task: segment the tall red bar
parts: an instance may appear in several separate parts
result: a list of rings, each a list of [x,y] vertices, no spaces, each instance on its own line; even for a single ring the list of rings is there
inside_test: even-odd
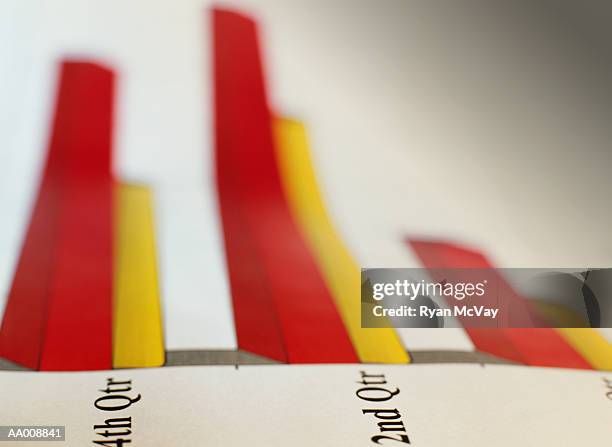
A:
[[[272,133],[271,115],[268,104],[256,27],[252,20],[236,13],[215,9],[213,13],[214,43],[215,121],[217,180],[234,308],[238,342],[241,349],[291,363],[350,362],[358,361],[347,333],[309,248],[298,229],[291,214],[281,185]]]
[[[112,223],[113,195],[112,158],[114,75],[110,70],[95,64],[82,62],[67,62],[63,64],[58,107],[58,117],[52,150],[61,151],[61,198],[53,276],[48,288],[49,300],[40,370],[83,370],[110,369],[112,365]]]
[[[111,368],[112,230],[112,190],[111,159],[114,75],[110,70],[89,62],[68,61],[62,63],[53,125],[43,177],[12,285],[0,335],[0,351],[3,356],[25,366],[45,370],[86,370]]]

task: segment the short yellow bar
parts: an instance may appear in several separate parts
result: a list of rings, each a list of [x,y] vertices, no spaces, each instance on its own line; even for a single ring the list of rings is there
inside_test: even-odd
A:
[[[612,346],[606,338],[594,328],[564,328],[558,330],[561,336],[565,338],[567,342],[588,361],[595,370],[612,371]]]
[[[361,361],[365,363],[407,363],[411,360],[400,342],[394,328],[361,329],[360,302],[360,270],[338,236],[328,216],[318,188],[315,174],[311,161],[305,127],[299,122],[286,119],[277,119],[274,124],[278,159],[281,173],[281,177],[290,207],[302,232],[312,248],[319,267],[335,301],[356,351]]]
[[[113,329],[113,367],[118,368],[143,367],[156,367],[164,364],[164,348],[157,272],[156,251],[152,207],[152,196],[148,188],[129,184],[121,184],[116,187],[115,204],[114,302]]]

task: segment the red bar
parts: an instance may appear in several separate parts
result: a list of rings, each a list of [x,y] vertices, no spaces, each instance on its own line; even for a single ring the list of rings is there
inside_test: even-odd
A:
[[[86,370],[111,368],[112,226],[111,142],[114,75],[109,70],[87,62],[64,62],[61,67],[59,87],[53,126],[43,178],[12,286],[0,336],[2,355],[23,365],[44,370]]]
[[[113,115],[114,76],[111,71],[98,65],[84,62],[64,62],[62,71],[54,132],[49,153],[58,152],[58,184],[60,189],[59,218],[52,278],[48,286],[48,310],[40,363],[40,370],[91,370],[112,368],[112,204],[113,180],[111,172],[111,158]]]
[[[59,179],[61,197],[53,276],[49,285],[48,310],[40,366],[40,370],[91,370],[112,368],[112,205],[113,180],[111,172],[114,78],[112,71],[98,65],[84,62],[64,62],[62,72],[57,110],[57,119],[50,151],[60,152],[61,173]]]
[[[256,27],[252,20],[236,13],[215,9],[213,13],[214,45],[217,178],[239,346],[248,351],[291,363],[333,363],[358,361],[346,331],[312,255],[293,220],[281,186],[271,126],[271,114],[268,106]]]
[[[547,328],[527,329],[473,329],[465,328],[478,350],[500,357],[534,366],[550,366],[574,368],[591,369],[590,365],[568,344],[552,329]],[[407,240],[427,269],[444,268],[472,268],[493,269],[491,264],[481,253],[448,243],[431,241]],[[504,287],[510,287],[501,276],[497,281],[504,281]]]
[[[32,369],[102,369],[111,367],[111,322],[110,318],[111,280],[111,188],[110,161],[113,75],[107,70],[89,63],[64,62],[61,67],[53,126],[42,180],[14,277],[0,333],[0,352],[3,357]]]

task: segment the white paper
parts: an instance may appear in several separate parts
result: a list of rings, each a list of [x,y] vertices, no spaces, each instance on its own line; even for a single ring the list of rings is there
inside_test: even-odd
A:
[[[608,446],[612,435],[612,405],[610,386],[612,375],[606,373],[502,366],[437,365],[384,366],[378,365],[333,366],[182,367],[147,370],[121,370],[91,373],[42,373],[0,372],[0,386],[3,396],[0,417],[3,425],[65,425],[67,446],[87,445],[103,437],[96,435],[93,426],[111,418],[131,417],[131,433],[128,437],[134,446],[157,446],[180,445],[186,447],[206,445],[242,446],[265,446],[276,445],[313,446],[374,445],[371,437],[383,435],[398,437],[405,434],[413,446],[465,446],[476,447],[534,445],[575,445]],[[95,401],[104,396],[111,396],[98,401],[100,408],[131,404],[124,409],[106,411],[96,408]],[[378,422],[398,422],[391,431],[380,432]],[[379,416],[398,417],[386,420],[374,417],[373,410],[387,411]],[[382,445],[401,445],[405,443],[379,438]],[[107,385],[110,378],[113,382],[130,381],[129,385]]]

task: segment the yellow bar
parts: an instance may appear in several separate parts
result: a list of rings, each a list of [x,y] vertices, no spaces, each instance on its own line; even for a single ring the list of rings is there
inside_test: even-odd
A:
[[[360,270],[336,233],[323,204],[310,158],[306,131],[303,125],[296,121],[285,119],[276,119],[274,125],[278,159],[281,173],[281,177],[290,207],[300,228],[313,250],[315,257],[338,308],[358,356],[362,362],[373,363],[408,363],[410,359],[393,328],[361,329],[360,296],[361,281]]]
[[[152,210],[152,195],[146,187],[124,184],[119,184],[116,190],[115,200],[114,307],[113,330],[113,367],[118,368],[141,367],[156,367],[164,364],[164,349],[157,273],[155,240]]]
[[[595,370],[612,371],[612,346],[604,336],[595,329],[589,328],[563,328],[558,330],[562,337],[564,337],[568,343],[588,361]]]

